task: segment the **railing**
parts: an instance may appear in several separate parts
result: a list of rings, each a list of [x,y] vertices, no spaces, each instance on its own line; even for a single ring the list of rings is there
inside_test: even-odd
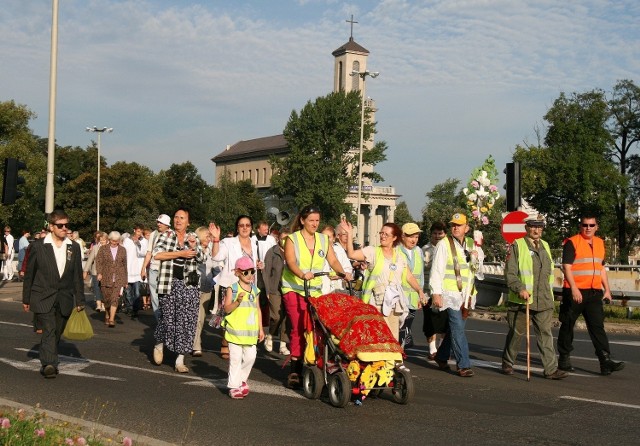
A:
[[[635,308],[640,307],[640,267],[636,265],[607,265],[606,269],[612,296],[612,304],[627,307],[627,317],[630,318]],[[478,294],[478,306],[493,306],[502,303],[506,298],[507,289],[504,277],[504,267],[502,263],[486,262],[484,266],[485,279],[477,282]],[[563,275],[559,265],[555,265],[554,274],[555,278],[554,289],[554,294],[559,297],[562,293],[562,285]]]

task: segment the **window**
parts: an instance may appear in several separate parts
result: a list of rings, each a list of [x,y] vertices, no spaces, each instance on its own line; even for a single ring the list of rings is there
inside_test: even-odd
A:
[[[360,78],[358,75],[354,75],[353,77],[352,75],[352,90],[359,90],[359,82]],[[353,64],[353,71],[359,72],[360,70],[360,65],[359,61],[354,61]]]

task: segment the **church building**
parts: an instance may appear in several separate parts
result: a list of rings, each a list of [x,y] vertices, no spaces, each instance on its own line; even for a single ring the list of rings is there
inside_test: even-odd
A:
[[[272,170],[268,161],[271,155],[286,157],[289,151],[288,146],[283,134],[247,140],[242,140],[230,145],[211,160],[216,164],[215,179],[216,185],[227,171],[233,181],[250,180],[258,191],[269,197]],[[379,240],[377,235],[384,223],[394,221],[396,201],[399,197],[392,186],[379,186],[372,184],[370,180],[363,176],[360,194],[360,212],[354,236],[360,243],[377,245]],[[369,51],[354,41],[352,35],[348,42],[333,51],[334,61],[334,92],[341,91],[363,90],[366,80],[358,74],[367,71],[367,60]],[[348,195],[345,201],[353,206],[355,215],[358,208],[358,184],[350,186]],[[371,119],[375,121],[376,104],[371,98],[365,98],[364,106],[372,110]],[[367,150],[374,146],[373,136],[371,140],[363,142],[363,150]],[[355,146],[352,150],[357,160],[360,148]],[[372,171],[372,166],[364,166],[363,173]],[[268,208],[273,203],[267,203]]]

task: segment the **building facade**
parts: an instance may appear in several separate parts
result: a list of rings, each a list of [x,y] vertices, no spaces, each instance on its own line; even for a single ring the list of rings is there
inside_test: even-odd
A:
[[[250,180],[257,189],[268,197],[272,172],[269,159],[272,155],[286,157],[288,153],[288,144],[281,134],[244,141],[238,141],[211,159],[216,164],[215,179],[217,185],[222,176],[228,174],[233,181]],[[360,243],[377,245],[379,242],[378,233],[385,222],[393,222],[397,199],[399,198],[392,186],[376,186],[363,176],[361,188],[360,212],[356,227],[356,238]],[[334,92],[343,91],[363,90],[366,81],[353,72],[366,72],[369,52],[350,37],[349,41],[334,51]],[[350,188],[345,201],[353,206],[355,215],[358,205],[358,185],[354,184]],[[370,98],[365,98],[365,107],[371,110],[371,119],[375,121],[376,102]],[[363,150],[368,150],[374,145],[373,136],[371,140],[363,142]],[[355,146],[352,150],[357,160],[360,148]],[[363,166],[363,173],[373,171],[372,166]]]

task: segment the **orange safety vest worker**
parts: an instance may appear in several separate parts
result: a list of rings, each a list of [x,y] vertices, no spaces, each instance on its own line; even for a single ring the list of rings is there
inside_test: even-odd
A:
[[[603,262],[605,254],[605,249],[603,240],[598,237],[593,237],[591,245],[588,241],[579,234],[565,240],[565,243],[572,242],[575,249],[575,258],[571,268],[576,286],[580,289],[592,289],[601,290],[602,286],[601,273],[603,269]],[[571,288],[566,278],[563,283],[563,288]]]

